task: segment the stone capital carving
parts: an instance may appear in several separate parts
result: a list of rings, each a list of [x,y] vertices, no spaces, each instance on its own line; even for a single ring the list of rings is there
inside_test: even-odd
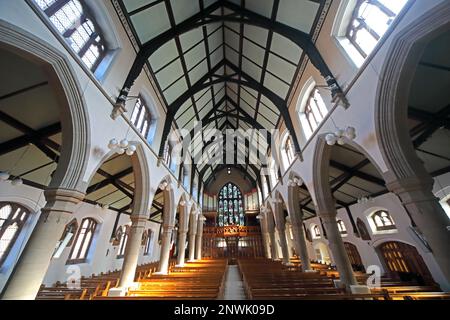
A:
[[[147,216],[137,215],[131,215],[130,218],[132,222],[132,227],[145,227],[146,224],[148,219]]]
[[[85,194],[75,190],[59,189],[47,189],[44,193],[47,202],[45,206],[42,210],[44,212],[63,212],[71,214],[75,211],[76,207],[84,198]]]

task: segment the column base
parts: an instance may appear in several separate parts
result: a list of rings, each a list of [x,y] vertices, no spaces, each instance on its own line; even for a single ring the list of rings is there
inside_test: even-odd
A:
[[[189,260],[186,262],[190,263],[194,263],[198,260],[195,259],[193,260]]]
[[[302,272],[307,273],[319,273],[319,271],[310,269],[309,270],[305,270]]]
[[[368,286],[362,285],[351,285],[350,288],[352,294],[370,294],[371,292],[370,288]]]
[[[158,271],[160,272],[156,272],[151,275],[167,275],[170,273],[167,271],[163,272],[165,271]]]
[[[127,295],[128,289],[124,287],[121,287],[117,288],[113,288],[108,291],[108,297],[123,297]]]
[[[294,264],[289,262],[283,262],[282,265],[287,266],[294,266]]]
[[[181,268],[185,266],[184,262],[183,264],[178,264],[174,266],[177,268]]]
[[[139,288],[139,282],[134,282],[129,285],[130,286],[125,287],[111,288],[108,292],[108,297],[123,297],[127,295],[128,291],[133,290],[138,290]]]
[[[333,280],[334,284],[336,288],[345,288],[345,284],[343,284],[341,280]]]

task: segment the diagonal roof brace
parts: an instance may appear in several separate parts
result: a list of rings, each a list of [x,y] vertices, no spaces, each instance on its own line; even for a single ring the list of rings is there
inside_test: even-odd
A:
[[[310,35],[301,31],[276,21],[270,19],[234,4],[228,1],[220,0],[196,14],[153,39],[144,44],[137,55],[120,94],[117,100],[118,105],[124,103],[132,86],[144,67],[151,55],[166,43],[183,34],[205,25],[220,22],[233,22],[257,26],[277,33],[287,38],[300,47],[308,57],[313,65],[317,68],[325,79],[332,92],[333,98],[338,95],[342,96],[343,92],[313,42]],[[220,16],[211,14],[221,7],[225,7],[235,12],[235,14]]]
[[[196,93],[215,84],[225,82],[237,83],[237,84],[248,87],[261,92],[265,96],[277,107],[293,139],[294,146],[297,153],[300,153],[300,147],[286,102],[280,97],[269,89],[265,87],[228,61],[225,59],[219,63],[208,73],[203,76],[198,82],[191,86],[191,90],[184,93],[169,106],[165,121],[159,153],[159,157],[163,159],[164,150],[170,131],[173,122],[176,114],[186,100]],[[238,74],[242,76],[240,80],[227,75],[214,75],[223,65],[228,67]],[[208,81],[213,74],[216,80]],[[213,112],[210,111],[207,115],[209,119]]]

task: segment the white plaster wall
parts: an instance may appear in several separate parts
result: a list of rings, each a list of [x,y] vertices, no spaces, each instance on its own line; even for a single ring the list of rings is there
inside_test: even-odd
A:
[[[345,224],[348,234],[342,237],[343,241],[354,244],[357,248],[366,269],[373,264],[380,267],[382,272],[386,272],[381,259],[374,249],[385,242],[392,241],[399,241],[416,247],[434,278],[436,282],[444,282],[442,274],[433,256],[419,240],[410,232],[411,221],[398,198],[394,194],[390,193],[373,199],[374,200],[366,204],[356,204],[350,207],[351,213],[355,222],[359,217],[365,224],[371,237],[371,241],[365,241],[354,235],[352,225],[345,209],[338,210],[337,219],[342,220]],[[397,229],[394,233],[377,233],[372,230],[369,223],[369,215],[381,209],[387,210],[394,219]],[[328,244],[328,242],[323,236],[323,230],[321,227],[322,235],[320,239],[313,239],[313,243],[307,242],[311,259],[315,259],[315,253],[313,247],[320,242]],[[307,220],[305,224],[310,231],[312,225],[316,224],[320,226],[320,221],[318,217]],[[330,255],[333,261],[332,254],[330,251]]]
[[[152,84],[143,72],[132,88],[131,97],[143,91],[152,96],[155,108],[160,117],[154,141],[150,146],[134,129],[130,129],[127,120],[131,113],[135,102],[131,99],[127,104],[128,113],[114,121],[110,117],[112,106],[121,88],[135,57],[135,52],[109,0],[102,2],[106,10],[104,14],[108,16],[120,46],[105,77],[99,81],[81,67],[78,60],[72,56],[46,25],[25,1],[0,1],[0,18],[30,33],[48,43],[66,56],[80,85],[88,114],[91,119],[89,125],[92,135],[89,147],[92,152],[84,178],[86,185],[109,151],[106,146],[111,138],[124,138],[141,143],[144,147],[144,160],[148,163],[150,175],[149,180],[150,190],[145,190],[153,196],[161,180],[170,176],[173,188],[173,204],[177,203],[183,193],[190,193],[175,183],[177,177],[163,164],[157,167],[157,153],[161,139],[162,125],[165,113],[164,108],[159,100]],[[330,35],[340,1],[333,1],[331,9],[326,19],[317,45],[325,60],[341,85],[347,90],[347,97],[351,105],[347,111],[338,106],[334,111],[328,95],[324,94],[324,99],[337,126],[354,126],[357,131],[356,143],[362,147],[382,171],[387,170],[379,149],[379,143],[375,138],[375,122],[374,118],[376,86],[372,85],[380,80],[379,75],[393,36],[405,29],[431,8],[448,0],[434,0],[420,1],[416,0],[389,37],[385,39],[378,51],[359,72],[349,61]],[[308,64],[290,105],[290,112],[298,137],[303,149],[304,162],[297,161],[284,173],[283,181],[274,187],[286,200],[287,196],[287,180],[291,172],[299,173],[315,200],[313,174],[313,157],[318,135],[336,130],[329,117],[315,135],[308,141],[303,137],[296,110],[298,96],[304,83],[312,76],[318,84],[322,84],[323,80],[314,68]],[[74,215],[81,220],[85,216],[90,215],[102,221],[90,264],[80,266],[84,275],[119,268],[120,263],[115,257],[114,250],[108,242],[116,214],[98,211],[93,206],[83,205]],[[405,217],[406,212],[388,195],[376,200],[387,209],[393,212],[399,227],[399,231],[394,238],[410,243],[415,243],[406,230],[408,221]],[[39,198],[39,191],[28,187],[12,190],[9,185],[1,184],[0,196],[10,200],[20,197],[17,201],[24,204],[29,203],[32,208]],[[52,261],[46,281],[50,283],[65,276],[64,263],[68,252],[64,252],[60,259]],[[348,240],[354,240],[365,263],[378,263],[376,256],[371,253],[370,246],[378,243],[367,244],[349,234]],[[416,244],[433,274],[435,261]],[[3,268],[0,275],[0,287],[12,269],[11,265],[4,273]],[[352,209],[355,219],[363,213],[363,209],[353,205]],[[443,187],[449,186],[449,176],[438,179]],[[32,222],[25,231],[23,236],[25,241],[34,226]],[[374,240],[384,241],[383,236],[373,236]],[[349,223],[344,214],[342,218],[347,225],[350,233]],[[436,192],[444,188],[436,186]],[[105,260],[105,255],[109,248],[110,252]],[[158,255],[158,250],[154,250],[154,256]]]
[[[312,137],[308,141],[302,130],[298,113],[298,103],[302,98],[300,94],[308,80],[312,78],[319,86],[325,83],[317,70],[309,62],[293,95],[289,109],[293,124],[302,149],[303,162],[298,157],[287,171],[283,171],[283,179],[277,183],[263,202],[272,202],[273,195],[278,191],[285,200],[288,198],[288,181],[291,174],[301,177],[309,191],[315,204],[317,203],[314,187],[316,183],[313,178],[314,156],[319,136],[336,131],[336,127],[354,126],[358,135],[354,142],[370,159],[375,166],[384,174],[387,170],[387,166],[382,157],[379,143],[375,135],[375,108],[377,84],[382,81],[380,77],[381,69],[386,61],[388,51],[394,37],[403,31],[408,29],[409,25],[419,20],[428,11],[446,0],[416,1],[410,1],[410,7],[406,13],[398,19],[398,23],[392,31],[384,37],[377,48],[360,69],[356,68],[343,49],[339,47],[332,33],[333,24],[341,1],[333,1],[317,42],[317,46],[327,64],[344,90],[350,105],[348,109],[332,104],[330,95],[326,90],[321,92],[325,103],[330,111],[329,115]],[[373,248],[386,241],[395,240],[414,245],[419,251],[437,282],[443,281],[443,277],[431,253],[427,252],[420,242],[408,232],[410,221],[406,212],[397,198],[392,193],[376,198],[373,205],[387,209],[393,216],[397,223],[398,233],[387,235],[372,235],[372,242],[365,242],[353,235],[351,225],[345,210],[339,210],[338,217],[346,223],[349,234],[344,240],[355,244],[360,252],[363,261],[366,267],[370,265],[379,265],[383,268],[378,257]],[[434,192],[441,202],[450,217],[450,206],[445,203],[450,197],[450,174],[435,178]],[[351,209],[355,222],[359,216],[369,226],[364,212],[371,208],[360,205],[353,205]],[[311,258],[315,260],[315,253],[313,245],[325,239],[320,239],[308,244],[308,250]],[[307,228],[312,224],[320,224],[319,218],[315,218],[307,221]],[[282,132],[285,128],[283,124],[280,129]]]
[[[124,259],[117,259],[118,246],[113,246],[110,240],[117,214],[115,211],[102,209],[87,203],[81,203],[72,216],[77,219],[79,227],[83,219],[89,217],[95,219],[98,223],[92,244],[89,250],[87,262],[82,264],[78,264],[82,276],[87,276],[115,270],[120,270]],[[19,238],[14,247],[10,252],[6,261],[3,265],[0,274],[0,292],[13,269],[12,267],[19,257],[19,253],[23,250],[39,216],[41,207],[46,203],[40,190],[26,186],[14,187],[7,183],[0,183],[0,201],[9,201],[19,203],[30,209],[33,214],[21,233]],[[48,269],[44,282],[47,285],[51,285],[58,281],[65,282],[71,274],[65,272],[70,265],[66,265],[70,252],[72,247],[66,247],[63,251],[59,258],[53,258]],[[158,239],[160,225],[153,222],[147,222],[145,229],[151,229],[154,233],[152,241],[152,249],[150,255],[144,257],[144,248],[142,245],[138,265],[159,261],[160,247]],[[119,220],[118,226],[132,223],[129,216],[122,214]]]
[[[135,96],[142,92],[155,111],[157,118],[157,129],[152,144],[148,144],[142,136],[130,126],[129,121],[135,101],[129,100],[126,106],[128,112],[114,121],[110,116],[116,99],[134,60],[136,54],[128,37],[110,1],[105,1],[95,4],[95,14],[102,14],[102,20],[107,21],[119,45],[107,71],[102,79],[96,79],[92,73],[82,68],[80,60],[76,57],[63,45],[64,41],[59,36],[54,34],[41,18],[26,1],[0,1],[0,19],[5,21],[49,44],[65,56],[73,70],[73,74],[79,84],[90,121],[91,140],[88,146],[90,150],[90,157],[83,179],[86,187],[100,165],[111,154],[107,147],[109,141],[113,138],[124,139],[142,144],[144,152],[142,161],[148,164],[150,176],[146,178],[150,185],[144,191],[150,193],[150,203],[162,179],[169,179],[171,183],[172,206],[176,205],[183,194],[189,194],[190,190],[186,190],[177,184],[178,169],[173,173],[163,164],[157,165],[157,153],[159,149],[165,115],[165,110],[145,72],[141,73],[129,96]],[[109,242],[116,215],[114,211],[98,209],[91,205],[82,204],[74,215],[80,223],[83,218],[89,216],[94,218],[100,222],[90,254],[88,263],[79,265],[82,275],[88,276],[92,274],[121,268],[122,259],[116,259],[116,248]],[[21,234],[19,239],[25,244],[37,220],[39,210],[45,204],[41,191],[27,186],[13,188],[9,183],[0,183],[0,200],[5,201],[14,201],[29,207],[35,213]],[[58,280],[63,282],[67,278],[65,264],[70,251],[68,247],[59,258],[52,260],[44,282],[49,285]],[[12,271],[17,258],[24,246],[14,248],[0,271],[0,290],[2,289]],[[147,226],[155,232],[154,245],[151,257],[140,257],[139,264],[146,263],[159,260],[159,247],[158,243],[159,225],[149,222]],[[119,226],[129,222],[129,217],[122,215]]]

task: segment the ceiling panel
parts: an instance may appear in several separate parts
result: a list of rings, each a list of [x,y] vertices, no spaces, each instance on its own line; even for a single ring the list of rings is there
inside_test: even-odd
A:
[[[205,24],[205,28],[199,27],[178,36],[181,47],[179,51],[174,38],[154,53],[149,59],[150,72],[154,74],[159,86],[163,91],[164,100],[169,106],[180,96],[185,93],[214,67],[223,62],[234,66],[227,65],[217,71],[217,75],[233,75],[238,69],[238,74],[233,76],[233,82],[221,83],[196,93],[192,92],[193,97],[185,102],[177,112],[176,121],[179,127],[186,126],[190,128],[197,117],[203,119],[212,111],[210,118],[220,115],[218,119],[210,123],[206,128],[225,128],[238,127],[246,130],[253,127],[244,121],[230,116],[230,112],[239,117],[249,116],[266,129],[273,129],[279,122],[280,116],[279,111],[272,102],[255,90],[235,82],[251,80],[264,86],[285,101],[290,88],[294,85],[294,77],[301,62],[302,50],[291,41],[276,33],[270,32],[266,29],[247,24],[228,22],[221,23]],[[128,13],[136,10],[129,18],[132,24],[133,35],[142,42],[146,42],[172,27],[168,13],[172,11],[175,25],[191,17],[200,11],[200,1],[167,0],[142,10],[144,6],[149,5],[153,1],[145,0],[118,0],[123,2]],[[270,19],[273,12],[277,12],[277,21],[305,32],[309,34],[318,13],[319,2],[304,0],[262,0],[230,0],[231,2],[257,14],[263,19]],[[234,12],[227,8],[218,8],[213,15],[230,14]],[[218,1],[215,0],[202,0],[205,8]],[[166,10],[166,5],[170,6],[171,10]],[[224,100],[228,102],[217,105]],[[189,74],[184,74],[186,68]]]

